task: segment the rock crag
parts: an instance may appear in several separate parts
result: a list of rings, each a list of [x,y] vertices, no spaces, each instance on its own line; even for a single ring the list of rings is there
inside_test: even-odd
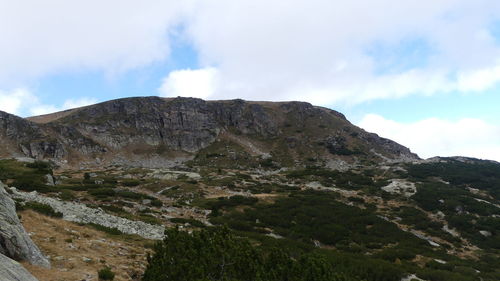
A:
[[[31,239],[25,230],[20,221],[15,210],[15,202],[10,198],[9,194],[5,191],[3,183],[0,182],[0,253],[16,260],[24,260],[34,265],[50,268],[50,262],[41,252]]]
[[[366,132],[350,123],[342,114],[333,110],[316,106],[303,102],[255,102],[239,100],[209,101],[193,98],[136,97],[114,100],[57,113],[24,119],[4,112],[0,112],[0,140],[9,144],[8,148],[0,148],[0,155],[13,156],[26,156],[39,159],[50,159],[60,163],[72,162],[76,163],[87,162],[96,164],[120,162],[124,159],[132,163],[154,158],[156,163],[174,163],[187,161],[197,157],[199,152],[205,149],[209,149],[220,141],[228,142],[248,152],[261,151],[263,155],[270,155],[274,161],[286,166],[304,160],[302,155],[316,152],[312,157],[323,163],[328,162],[332,159],[341,159],[354,162],[362,158],[375,161],[409,161],[420,159],[407,148],[394,142]],[[280,159],[279,155],[286,155],[288,159]]]

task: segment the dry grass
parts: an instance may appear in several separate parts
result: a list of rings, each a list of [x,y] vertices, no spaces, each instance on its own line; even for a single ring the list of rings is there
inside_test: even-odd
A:
[[[78,107],[80,108],[75,108],[71,109],[43,115],[34,116],[26,118],[25,119],[29,120],[29,121],[41,124],[44,124],[52,122],[65,117],[74,113],[85,107]]]
[[[51,218],[28,210],[21,213],[23,225],[44,254],[50,257],[52,269],[45,269],[24,263],[25,267],[36,277],[41,281],[65,281],[88,280],[98,280],[97,275],[98,270],[108,265],[116,273],[115,280],[138,280],[145,267],[147,250],[143,245],[149,241],[138,238],[136,239],[112,236],[88,227],[58,219]]]

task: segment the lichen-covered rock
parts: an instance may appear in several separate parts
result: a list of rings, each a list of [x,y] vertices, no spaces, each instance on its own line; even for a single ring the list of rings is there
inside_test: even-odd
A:
[[[34,265],[45,267],[50,267],[50,263],[46,257],[41,252],[31,239],[25,230],[20,221],[15,210],[15,202],[10,198],[9,194],[5,191],[3,183],[0,182],[0,253],[17,260],[24,260]]]
[[[37,279],[26,270],[22,265],[15,261],[1,254],[0,255],[0,281],[37,281]]]

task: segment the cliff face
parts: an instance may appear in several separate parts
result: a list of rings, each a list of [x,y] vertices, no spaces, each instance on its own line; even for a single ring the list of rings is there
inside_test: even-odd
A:
[[[64,158],[65,152],[63,145],[53,138],[44,130],[38,125],[16,116],[0,111],[0,137],[4,146],[10,145],[15,147],[15,151],[11,152],[20,152],[27,156],[37,158]]]
[[[193,158],[202,150],[210,149],[216,143],[230,140],[251,156],[260,156],[254,151],[263,151],[262,155],[288,155],[290,161],[300,162],[302,158],[313,157],[320,159],[341,158],[348,161],[360,157],[387,159],[419,159],[409,149],[391,141],[366,132],[348,122],[343,115],[335,111],[301,102],[247,102],[242,100],[212,101],[190,98],[165,99],[157,97],[140,97],[115,100],[51,115],[23,119],[0,111],[0,138],[18,153],[35,158],[46,158],[59,160],[84,159],[112,159],[118,155],[123,158],[132,157],[158,157],[167,158],[182,154],[185,158]]]
[[[43,255],[39,249],[33,242],[19,220],[16,211],[14,202],[5,190],[2,182],[0,182],[0,256],[4,255],[17,260],[24,260],[29,262],[32,264],[44,267],[50,267],[50,261]]]

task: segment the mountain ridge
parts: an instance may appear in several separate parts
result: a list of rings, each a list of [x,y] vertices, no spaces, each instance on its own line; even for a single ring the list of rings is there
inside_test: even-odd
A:
[[[72,159],[80,161],[99,158],[98,163],[103,161],[112,163],[117,158],[134,159],[156,157],[166,160],[186,159],[191,160],[197,157],[200,151],[208,148],[220,141],[227,141],[247,152],[258,146],[269,153],[276,151],[283,155],[288,154],[287,159],[281,159],[276,155],[276,161],[286,166],[296,162],[304,162],[304,157],[315,157],[322,163],[334,157],[349,162],[355,162],[361,159],[368,161],[397,160],[418,160],[418,156],[405,147],[392,141],[364,131],[350,123],[343,114],[327,108],[314,106],[304,102],[272,102],[233,100],[209,101],[193,98],[134,97],[113,100],[45,115],[22,118],[2,112],[0,116],[1,137],[11,143],[18,155],[42,159],[50,159],[63,163]],[[234,139],[244,139],[244,142],[235,143]],[[321,150],[313,155],[306,156],[309,152],[316,151]]]

